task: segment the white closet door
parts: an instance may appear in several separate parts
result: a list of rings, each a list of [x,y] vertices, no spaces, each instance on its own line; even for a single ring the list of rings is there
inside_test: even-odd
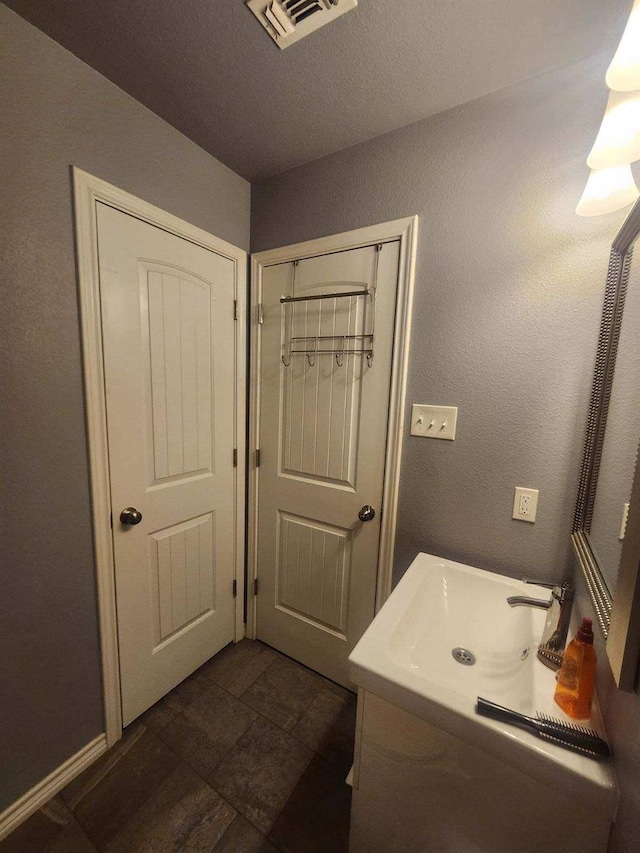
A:
[[[234,638],[234,488],[233,455],[236,410],[234,309],[235,277],[233,261],[99,203],[98,224],[105,373],[122,700],[124,726],[129,723]],[[143,515],[139,524],[121,523],[120,512],[131,506]]]
[[[396,296],[399,268],[399,243],[393,242],[298,261],[265,268],[263,275],[263,309],[259,446],[260,456],[258,499],[258,563],[257,634],[260,639],[342,684],[349,684],[347,656],[374,617]],[[343,336],[358,335],[371,330],[373,302],[367,296],[316,300],[283,305],[279,298],[367,290],[376,282],[374,356],[370,367],[364,354],[345,354],[341,360],[332,354],[304,355],[293,353],[288,368],[281,359],[286,333],[293,334],[293,348],[341,349]],[[367,345],[367,339],[344,338],[345,351]],[[360,521],[359,512],[370,504],[376,513],[372,520]],[[292,328],[286,325],[293,309]]]

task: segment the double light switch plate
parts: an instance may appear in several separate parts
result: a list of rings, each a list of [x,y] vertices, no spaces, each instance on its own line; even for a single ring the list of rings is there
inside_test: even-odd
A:
[[[419,404],[414,404],[412,408],[411,427],[411,435],[440,439],[455,440],[458,407],[434,406]]]

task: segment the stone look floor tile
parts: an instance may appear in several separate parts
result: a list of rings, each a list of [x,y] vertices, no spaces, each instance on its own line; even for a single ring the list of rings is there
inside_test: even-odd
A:
[[[260,643],[247,640],[223,650],[144,715],[126,729],[121,740],[42,809],[0,844],[0,853],[176,853],[180,851],[237,853],[339,853],[347,849],[350,790],[343,782],[352,755],[355,702],[353,694]]]
[[[179,763],[178,757],[153,732],[145,731],[110,769],[108,773],[77,802],[74,813],[83,830],[98,849],[104,849],[109,842],[169,775]]]
[[[183,711],[206,691],[211,682],[199,671],[197,671],[166,695],[140,717],[139,721],[148,728],[157,733],[163,730],[179,713]]]
[[[185,761],[202,776],[207,777],[256,718],[257,714],[237,699],[218,686],[209,682],[207,689],[201,696],[162,730],[160,737]]]
[[[276,848],[247,820],[242,815],[237,815],[233,822],[229,827],[215,849],[215,853],[277,853]]]
[[[355,685],[353,685],[352,689],[348,689],[341,685],[323,676],[319,675],[319,676],[323,682],[324,689],[328,690],[334,694],[345,699],[350,697],[357,698],[357,689]]]
[[[351,789],[343,780],[341,771],[319,756],[315,755],[268,836],[281,853],[347,853],[348,849],[351,795]]]
[[[261,831],[266,834],[279,814],[308,764],[313,754],[310,749],[266,720],[258,718],[218,766],[209,780],[214,788]]]
[[[323,689],[315,698],[292,731],[294,736],[341,769],[346,776],[353,762],[353,753],[356,719],[356,697],[347,691],[339,692],[329,689]]]
[[[110,853],[188,853],[208,853],[214,849],[236,816],[236,811],[216,792],[189,768],[181,763],[147,800],[119,833],[103,848]]]
[[[201,667],[200,672],[236,697],[241,695],[264,671],[279,655],[273,650],[259,642],[243,639],[239,643],[228,645]]]
[[[43,853],[96,853],[96,849],[86,836],[77,822],[73,819],[56,838],[54,842],[46,847]]]
[[[323,680],[310,670],[284,657],[279,657],[265,671],[241,696],[244,702],[280,727],[288,731],[292,730],[300,717],[323,687]]]

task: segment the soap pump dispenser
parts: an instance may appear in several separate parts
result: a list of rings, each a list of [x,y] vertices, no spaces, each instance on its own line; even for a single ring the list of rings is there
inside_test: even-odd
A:
[[[585,719],[591,717],[591,712],[595,678],[596,656],[593,647],[593,637],[592,620],[588,617],[584,617],[575,638],[570,642],[565,652],[563,663],[557,678],[557,685],[554,697],[555,701],[565,713],[576,719]]]

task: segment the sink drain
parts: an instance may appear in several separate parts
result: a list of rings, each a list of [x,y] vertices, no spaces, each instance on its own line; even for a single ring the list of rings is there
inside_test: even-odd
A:
[[[466,666],[471,666],[475,664],[476,660],[475,655],[468,650],[460,647],[457,647],[452,650],[452,657],[459,663]]]

